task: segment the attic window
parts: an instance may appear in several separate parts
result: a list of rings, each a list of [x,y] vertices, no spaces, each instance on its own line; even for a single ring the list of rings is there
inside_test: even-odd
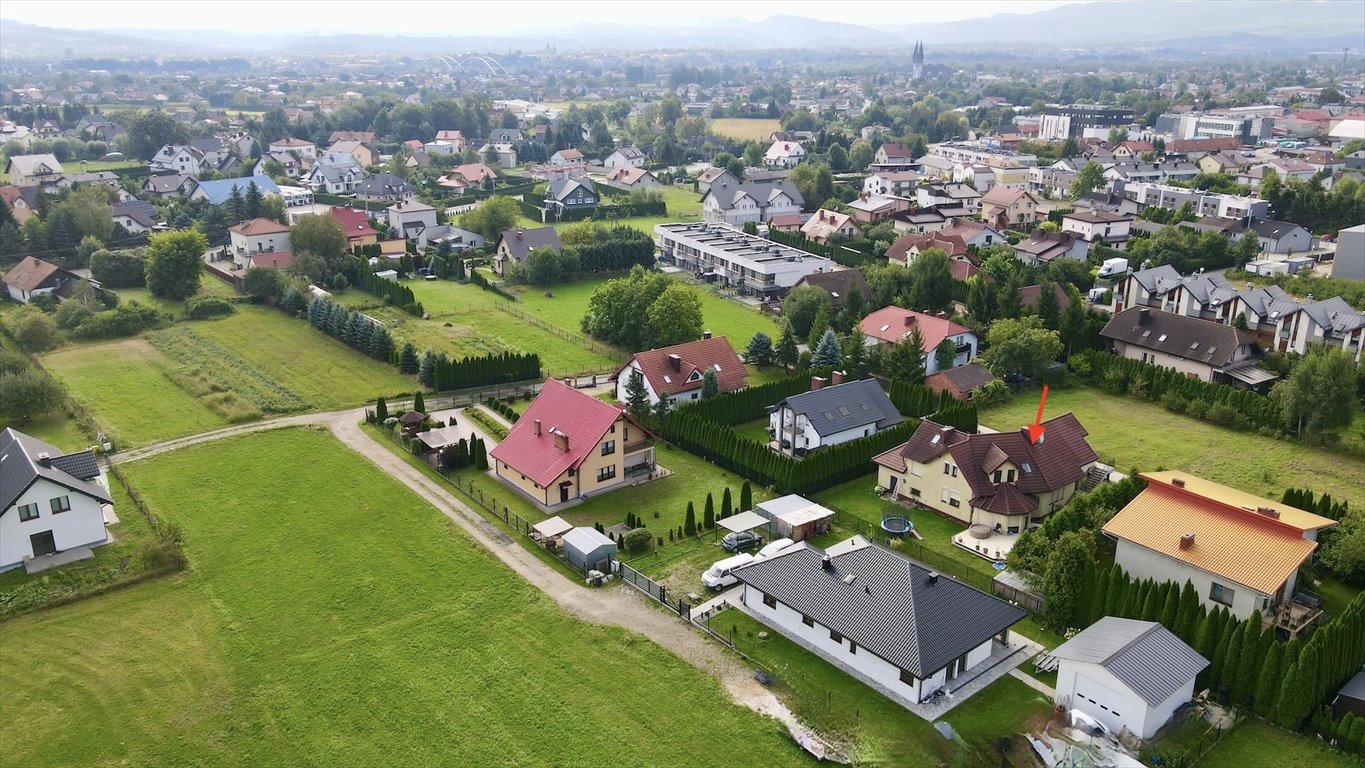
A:
[[[887,325],[885,325],[881,326],[880,331],[884,332],[889,330],[890,326],[888,323]]]
[[[1147,330],[1142,333],[1142,338],[1146,338],[1150,336],[1151,333],[1150,330]]]
[[[1163,334],[1156,340],[1159,342],[1163,342],[1167,339],[1167,334]]]
[[[694,371],[689,375],[688,380],[690,381],[694,381],[701,378],[702,374],[698,371]]]
[[[667,383],[671,383],[671,377],[667,375],[664,375],[664,382]]]
[[[1031,463],[1025,462],[1021,465],[1023,473],[1028,474],[1032,472]]]
[[[1196,341],[1191,343],[1190,348],[1192,350],[1196,350],[1199,346],[1199,342]]]
[[[935,434],[931,439],[931,444],[936,445],[941,441],[942,434]]]

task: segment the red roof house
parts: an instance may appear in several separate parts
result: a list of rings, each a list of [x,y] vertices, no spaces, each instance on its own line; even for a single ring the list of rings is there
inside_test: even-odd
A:
[[[715,371],[719,392],[723,393],[745,388],[747,381],[747,370],[726,337],[706,337],[700,340],[637,353],[630,358],[616,373],[618,401],[625,403],[628,399],[627,390],[633,371],[639,371],[644,378],[651,405],[656,403],[664,395],[676,402],[698,399],[702,390],[705,372],[711,370]]]
[[[370,226],[368,216],[365,212],[349,208],[332,206],[328,213],[338,224],[347,238],[349,245],[369,245],[377,242],[378,231]]]
[[[490,452],[496,475],[506,483],[546,508],[563,504],[623,483],[632,473],[653,468],[653,447],[647,443],[645,431],[630,420],[622,407],[603,402],[556,380],[546,380],[536,399],[515,424],[506,438]]]
[[[923,340],[923,351],[926,357],[926,374],[936,373],[938,368],[934,353],[936,348],[947,339],[951,339],[957,347],[958,353],[955,358],[953,367],[966,364],[975,356],[979,343],[978,336],[968,328],[953,322],[946,317],[911,311],[894,305],[877,310],[861,320],[860,329],[868,343],[896,344],[903,339],[909,339],[917,327]]]

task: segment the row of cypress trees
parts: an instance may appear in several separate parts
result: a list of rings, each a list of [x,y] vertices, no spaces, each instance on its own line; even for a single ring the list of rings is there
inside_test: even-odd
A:
[[[393,363],[395,344],[391,335],[384,326],[373,321],[361,313],[352,311],[341,305],[326,299],[319,297],[312,300],[308,307],[308,321],[313,326],[368,356],[387,363]]]

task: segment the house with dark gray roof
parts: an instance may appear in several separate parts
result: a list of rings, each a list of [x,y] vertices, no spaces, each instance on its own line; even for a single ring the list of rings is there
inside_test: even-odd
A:
[[[785,180],[759,183],[755,182],[739,184],[719,180],[713,183],[702,197],[703,221],[729,224],[740,228],[746,222],[766,223],[776,216],[799,214],[805,202],[793,182]]]
[[[828,387],[822,377],[812,377],[811,391],[789,397],[770,408],[769,434],[782,452],[800,456],[813,450],[872,435],[900,424],[903,419],[877,380],[867,379],[844,382],[842,372],[835,371]]]
[[[917,707],[941,688],[953,693],[981,675],[1002,674],[1013,665],[999,662],[1017,649],[1009,647],[1009,628],[1027,615],[1026,611],[887,549],[856,537],[822,550],[803,542],[732,572],[742,585],[742,609],[764,624],[922,716],[930,714]],[[961,694],[948,701],[960,704]]]
[[[105,528],[105,506],[113,504],[106,482],[91,450],[64,455],[57,447],[7,427],[0,435],[0,572],[15,568],[34,558],[107,543],[109,538]]]
[[[1151,738],[1171,717],[1177,709],[1192,700],[1196,675],[1211,663],[1160,623],[1105,616],[1048,654],[1059,661],[1055,703],[1065,708],[1078,710],[1095,719],[1114,732],[1127,731],[1140,739]]]
[[[358,199],[366,201],[377,201],[394,203],[405,202],[411,202],[415,193],[415,189],[412,184],[391,173],[381,173],[362,180],[357,186],[355,192]]]
[[[505,231],[500,236],[496,245],[493,266],[495,273],[504,276],[511,263],[524,263],[531,250],[538,248],[552,248],[557,254],[562,247],[556,231],[552,226],[528,230],[522,229]]]
[[[1263,355],[1254,337],[1229,325],[1145,307],[1134,307],[1118,313],[1110,319],[1101,333],[1117,355],[1176,370],[1204,381],[1246,387],[1262,386],[1275,379],[1275,375],[1255,366]]]
[[[566,178],[550,181],[547,186],[545,206],[550,213],[562,214],[567,212],[593,209],[599,204],[599,196],[592,182],[586,178]]]

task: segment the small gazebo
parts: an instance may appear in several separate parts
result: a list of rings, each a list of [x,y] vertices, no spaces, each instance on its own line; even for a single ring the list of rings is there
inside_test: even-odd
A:
[[[402,414],[399,418],[399,423],[401,427],[403,435],[410,437],[416,436],[421,430],[426,417],[424,413],[413,411]]]

